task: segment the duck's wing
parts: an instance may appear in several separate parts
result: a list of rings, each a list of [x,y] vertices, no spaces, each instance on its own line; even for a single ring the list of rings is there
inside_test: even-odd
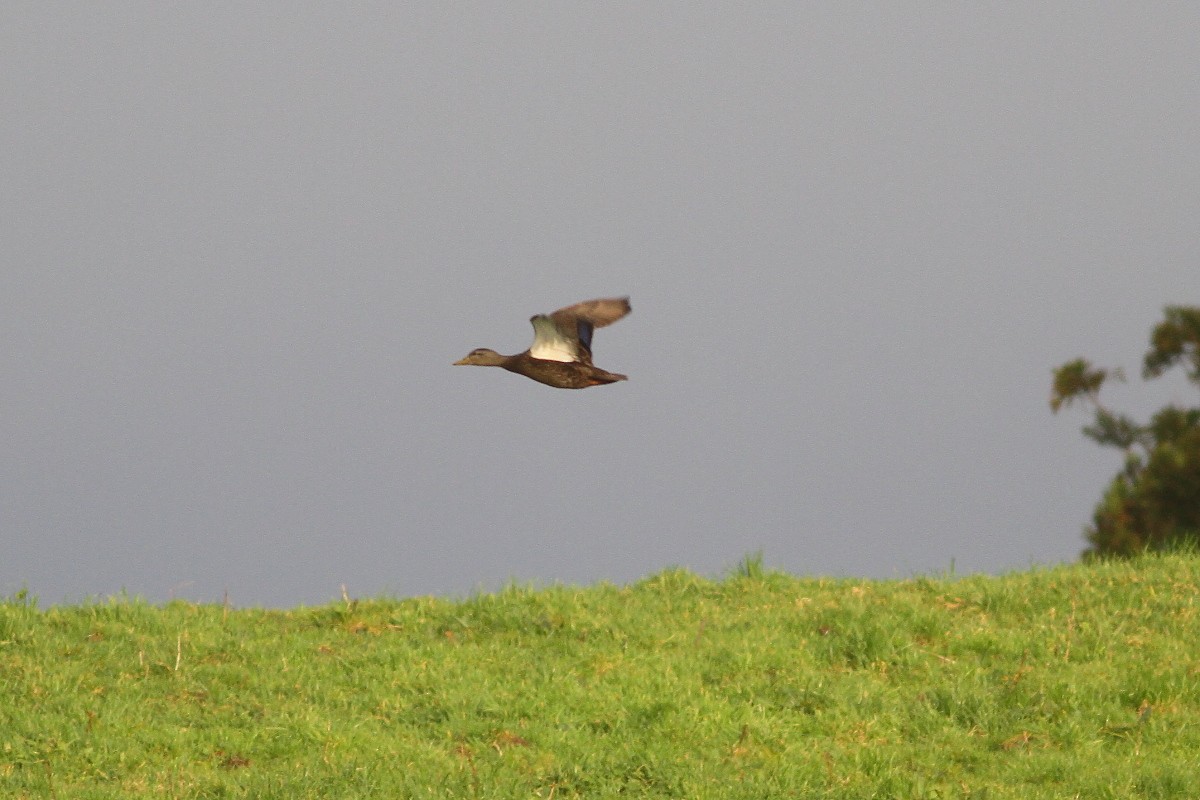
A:
[[[534,342],[530,349],[530,356],[547,360],[568,361],[592,364],[591,345],[593,329],[611,324],[630,312],[629,297],[590,300],[560,309],[549,315],[538,315],[531,318],[535,333]]]
[[[586,301],[557,310],[551,316],[558,325],[570,319],[577,319],[582,320],[597,328],[606,326],[617,321],[629,313],[631,309],[628,297],[597,299]]]
[[[581,342],[577,333],[562,330],[549,315],[534,315],[530,320],[534,330],[534,340],[529,350],[531,356],[538,359],[563,362],[577,362],[590,363],[590,351]]]

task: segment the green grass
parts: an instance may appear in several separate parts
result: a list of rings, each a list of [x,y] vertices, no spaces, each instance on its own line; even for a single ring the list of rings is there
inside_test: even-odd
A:
[[[351,601],[289,611],[239,610],[177,602],[158,607],[126,598],[45,610],[21,595],[0,603],[0,795],[7,798],[674,797],[699,798],[1200,798],[1200,557],[1167,555],[1006,575],[885,581],[799,579],[762,569],[761,558],[748,557],[720,582],[673,570],[628,586],[512,588],[459,601],[426,598]]]

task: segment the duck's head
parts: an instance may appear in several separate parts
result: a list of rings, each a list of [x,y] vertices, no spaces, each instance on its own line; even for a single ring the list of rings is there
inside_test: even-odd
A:
[[[490,349],[484,348],[479,348],[474,350],[465,357],[455,362],[454,365],[502,366],[506,358],[498,353]]]

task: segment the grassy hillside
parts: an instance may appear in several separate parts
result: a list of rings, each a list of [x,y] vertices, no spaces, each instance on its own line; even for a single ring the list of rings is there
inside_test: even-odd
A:
[[[734,577],[714,582],[683,571],[664,572],[630,587],[510,589],[457,602],[434,599],[352,601],[289,611],[239,610],[177,602],[158,607],[126,599],[42,610],[22,596],[0,603],[0,796],[17,798],[664,797],[711,798],[1200,798],[1200,558],[1167,555],[1125,563],[1073,566],[1004,576],[882,581],[800,579],[762,571],[750,559]]]

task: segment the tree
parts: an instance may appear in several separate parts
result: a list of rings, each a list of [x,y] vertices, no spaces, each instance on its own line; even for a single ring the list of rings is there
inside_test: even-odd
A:
[[[1132,555],[1148,549],[1158,550],[1189,544],[1200,545],[1200,408],[1180,408],[1171,404],[1159,410],[1143,425],[1102,405],[1098,394],[1108,379],[1125,380],[1122,371],[1099,369],[1082,357],[1054,369],[1050,406],[1054,414],[1077,401],[1094,409],[1094,422],[1083,428],[1083,433],[1100,444],[1118,448],[1125,452],[1125,465],[1108,486],[1094,512],[1092,524],[1084,529],[1090,546],[1084,553],[1085,558]],[[1142,369],[1143,379],[1153,379],[1179,363],[1184,366],[1188,379],[1200,388],[1200,307],[1171,306],[1164,309],[1164,319],[1153,329]]]

